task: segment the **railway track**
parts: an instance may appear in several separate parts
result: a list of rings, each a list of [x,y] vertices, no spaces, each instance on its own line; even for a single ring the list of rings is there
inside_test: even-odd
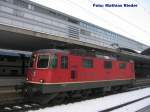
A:
[[[137,79],[134,85],[134,87],[142,86],[149,85],[150,85],[150,78],[146,79]]]

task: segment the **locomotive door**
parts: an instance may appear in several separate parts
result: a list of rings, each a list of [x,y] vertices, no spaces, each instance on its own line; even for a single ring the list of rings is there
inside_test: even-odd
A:
[[[73,66],[71,66],[71,71],[70,76],[71,74],[71,79],[77,79],[77,66],[75,65]]]
[[[104,61],[104,67],[105,75],[105,79],[108,80],[111,78],[112,74],[112,61],[106,60],[108,61]]]

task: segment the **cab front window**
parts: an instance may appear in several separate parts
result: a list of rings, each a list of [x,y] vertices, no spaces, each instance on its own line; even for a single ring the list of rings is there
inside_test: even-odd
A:
[[[37,64],[37,68],[48,68],[49,64],[48,66],[49,60],[49,55],[39,55]]]

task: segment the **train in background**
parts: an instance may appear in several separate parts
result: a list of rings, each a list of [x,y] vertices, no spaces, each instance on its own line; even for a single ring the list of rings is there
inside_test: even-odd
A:
[[[24,76],[25,74],[25,70],[28,66],[29,61],[31,54],[28,52],[23,52],[7,50],[0,50],[0,76],[7,77],[12,76],[10,77],[17,76]]]
[[[29,60],[30,58],[30,54],[20,53],[15,52],[13,51],[11,52],[7,50],[3,51],[5,50],[1,51],[0,52],[0,76],[6,77],[10,76],[14,77],[12,76],[24,76],[25,69],[28,67]]]
[[[31,52],[22,51],[12,50],[0,49],[0,94],[3,93],[7,92],[7,89],[9,93],[11,92],[15,92],[15,86],[19,86],[23,84],[21,83],[24,83],[25,79],[25,70],[28,66],[29,60],[31,56]]]

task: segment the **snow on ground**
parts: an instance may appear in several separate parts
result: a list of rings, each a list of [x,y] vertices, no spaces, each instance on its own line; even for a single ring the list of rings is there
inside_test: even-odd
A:
[[[144,88],[146,89],[137,90],[129,92],[122,93],[108,96],[94,99],[90,100],[83,101],[74,103],[71,103],[66,105],[62,105],[51,107],[46,108],[37,110],[36,111],[37,112],[96,112],[110,108],[118,105],[123,104],[127,102],[132,101],[136,99],[142,98],[142,97],[150,95],[150,88]],[[134,104],[131,104],[127,106],[122,108],[124,110],[119,110],[119,109],[112,112],[126,112],[128,111],[133,112],[142,108],[145,106],[150,105],[150,98],[138,102]],[[131,108],[135,108],[131,110],[128,109]],[[31,112],[35,112],[35,111],[29,111]]]

